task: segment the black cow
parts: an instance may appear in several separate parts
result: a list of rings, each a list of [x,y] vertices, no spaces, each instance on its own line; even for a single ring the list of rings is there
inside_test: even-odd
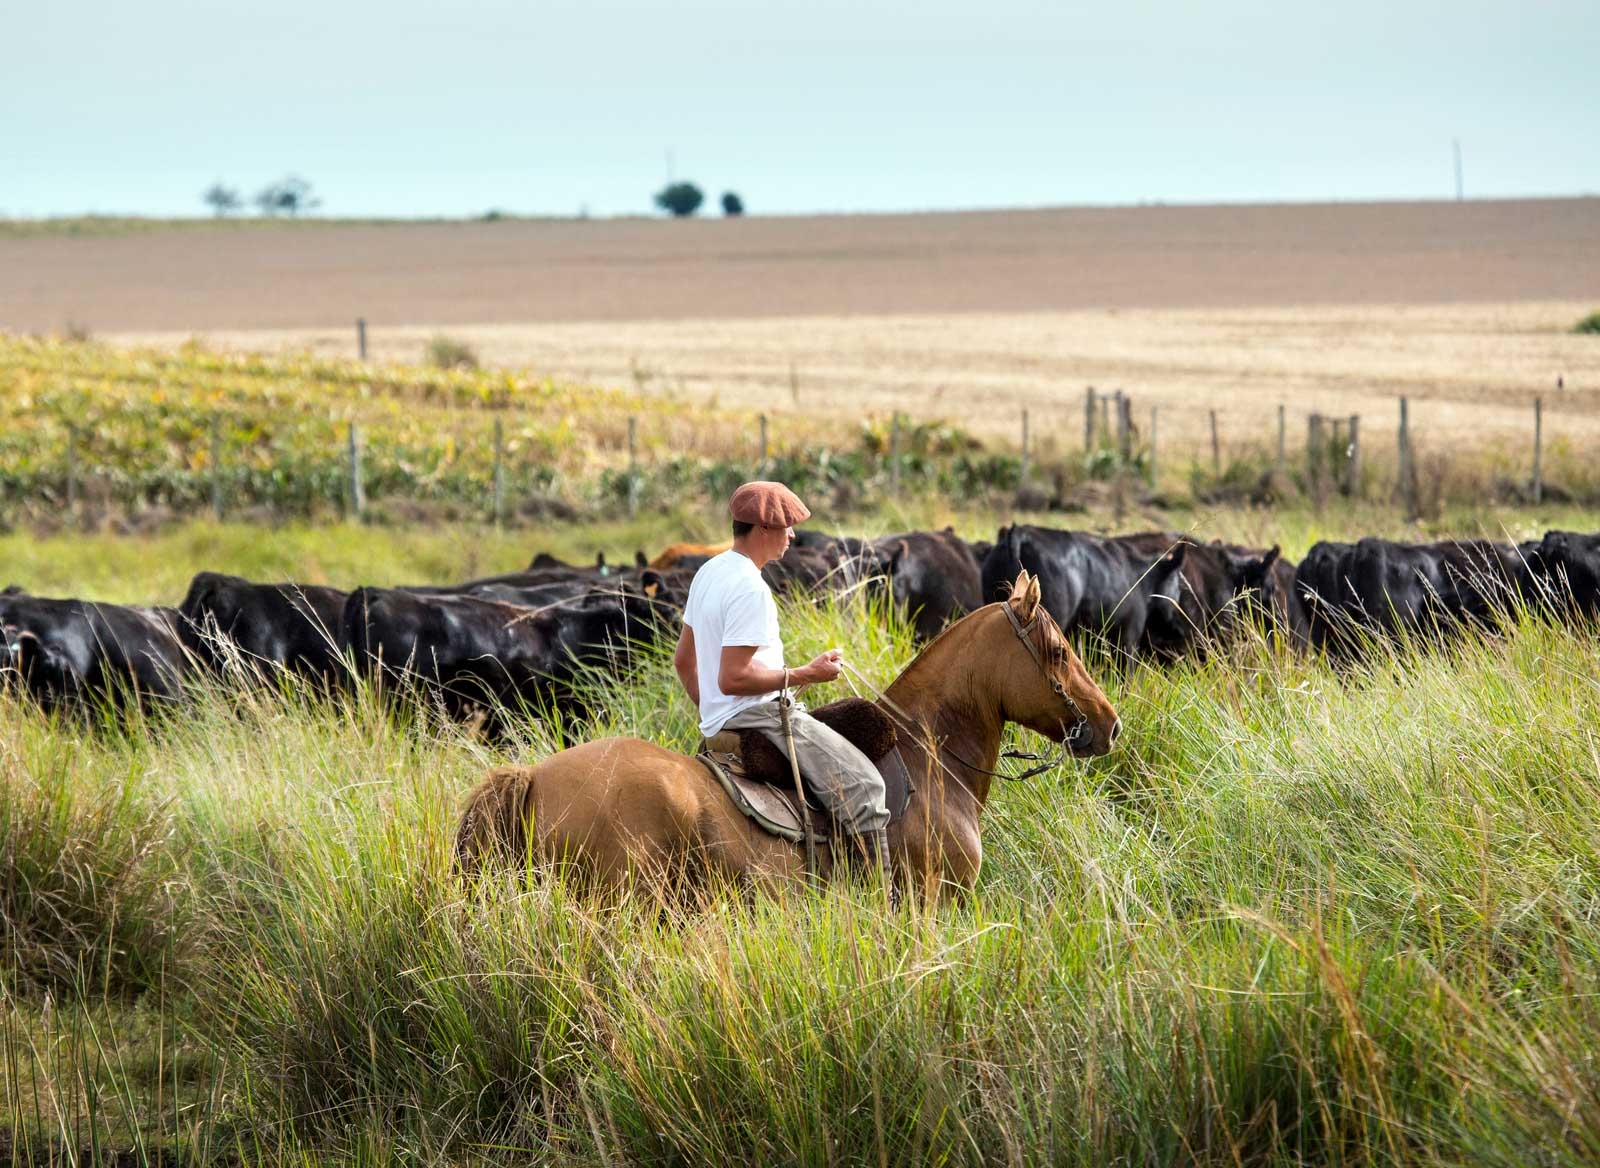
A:
[[[528,602],[537,603],[579,595],[595,585],[634,578],[646,566],[642,552],[636,556],[636,566],[631,569],[618,569],[607,565],[604,554],[598,552],[594,566],[579,566],[566,563],[541,551],[524,570],[448,584],[399,585],[399,590],[426,595],[493,595],[490,589],[508,589],[538,597]]]
[[[938,634],[949,622],[983,605],[980,568],[968,545],[949,528],[939,532],[914,531],[878,539],[872,545],[887,580],[893,603],[911,617],[917,641],[928,641]]]
[[[1277,580],[1272,571],[1281,554],[1277,545],[1264,551],[1216,542],[1204,543],[1164,533],[1149,533],[1124,538],[1153,558],[1180,544],[1186,549],[1177,578],[1177,597],[1170,601],[1163,595],[1154,596],[1143,647],[1158,658],[1171,659],[1190,653],[1203,657],[1211,643],[1233,632],[1241,619],[1255,618],[1270,626],[1275,616],[1274,592]]]
[[[1307,642],[1307,625],[1304,608],[1296,593],[1294,585],[1297,569],[1297,564],[1280,554],[1271,564],[1263,595],[1259,599],[1251,598],[1252,602],[1264,603],[1266,607],[1265,623],[1271,636],[1275,638],[1288,638],[1288,643],[1303,648]]]
[[[1586,534],[1577,532],[1553,530],[1548,532],[1535,544],[1523,544],[1520,548],[1530,569],[1528,590],[1564,616],[1600,617],[1600,533]]]
[[[1410,544],[1369,537],[1352,544],[1325,542],[1314,545],[1296,571],[1295,590],[1305,613],[1308,643],[1316,650],[1357,656],[1375,640],[1397,641],[1408,636],[1440,643],[1467,629],[1496,629],[1514,615],[1520,598],[1528,594],[1531,579],[1522,553],[1512,545],[1483,540],[1449,540],[1428,544]]]
[[[1361,625],[1356,619],[1360,607],[1349,573],[1348,560],[1354,544],[1335,541],[1320,541],[1313,545],[1297,567],[1293,588],[1294,596],[1305,623],[1305,642],[1310,649],[1321,652],[1353,648]]]
[[[839,535],[816,529],[802,528],[795,531],[792,547],[818,550],[837,549],[843,558],[860,557],[869,554],[870,548],[868,541],[855,537]]]
[[[853,581],[853,575],[844,551],[837,544],[805,545],[796,542],[787,549],[782,556],[767,563],[760,572],[773,592],[778,595],[815,597],[845,590]]]
[[[1163,550],[1152,552],[1144,536],[1102,538],[1087,533],[1021,525],[1001,529],[981,571],[982,596],[991,600],[1005,596],[1018,573],[1025,568],[1040,579],[1043,603],[1065,632],[1081,631],[1104,635],[1112,648],[1125,658],[1132,658],[1143,642],[1152,606],[1158,596],[1172,603],[1178,599],[1177,575],[1186,557],[1187,545],[1180,541],[1163,545]]]
[[[598,553],[593,567],[584,567],[567,564],[546,553],[537,554],[527,568],[521,571],[448,584],[400,585],[398,590],[433,596],[461,595],[537,607],[574,600],[599,587],[620,588],[642,584],[644,574],[650,571],[644,553],[638,552],[632,568],[613,568],[607,565],[603,553]]]
[[[36,597],[17,591],[0,598],[0,678],[25,690],[47,711],[79,708],[101,701],[116,709],[153,709],[176,702],[182,697],[187,660],[178,632],[182,619],[176,610],[101,604],[83,600]]]
[[[193,578],[180,608],[184,621],[181,630],[184,642],[196,658],[218,673],[237,665],[279,668],[322,685],[337,686],[347,674],[339,638],[340,620],[348,593],[331,587],[288,583],[256,583],[234,576],[202,571]]]
[[[846,591],[866,581],[885,574],[887,570],[887,560],[878,543],[856,537],[836,535],[814,530],[796,530],[794,542],[784,558],[793,558],[798,565],[794,573],[779,569],[785,576],[812,577],[810,588],[837,593]],[[827,565],[824,575],[816,577],[817,565]]]
[[[1532,579],[1529,565],[1520,547],[1497,541],[1474,539],[1442,541],[1426,546],[1438,560],[1445,585],[1444,602],[1446,611],[1457,625],[1492,631],[1501,629],[1514,620],[1519,609],[1532,592]]]
[[[419,682],[437,695],[450,715],[459,717],[482,705],[491,707],[491,723],[499,727],[500,708],[554,708],[563,713],[579,711],[575,688],[586,670],[627,662],[636,644],[658,638],[665,618],[654,597],[623,590],[596,592],[576,602],[535,609],[467,596],[424,596],[395,589],[360,588],[349,595],[340,623],[341,639],[351,648],[358,670],[390,682]]]
[[[535,554],[525,572],[547,572],[573,574],[580,574],[590,579],[603,580],[625,570],[608,565],[604,552],[597,553],[593,566],[573,565],[545,552]],[[642,550],[635,552],[634,565],[637,570],[648,566],[648,558]]]

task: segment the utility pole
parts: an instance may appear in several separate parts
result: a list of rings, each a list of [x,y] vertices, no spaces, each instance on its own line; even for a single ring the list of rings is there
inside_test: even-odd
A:
[[[1456,200],[1459,202],[1464,200],[1464,189],[1462,156],[1460,140],[1456,138],[1453,142]]]

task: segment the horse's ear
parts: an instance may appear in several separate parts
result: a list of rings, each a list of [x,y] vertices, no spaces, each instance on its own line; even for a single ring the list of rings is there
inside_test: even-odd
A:
[[[1015,582],[1008,602],[1015,606],[1017,616],[1025,623],[1033,619],[1041,600],[1040,581],[1024,569],[1019,574]]]
[[[1019,572],[1012,586],[1008,600],[1012,602],[1022,602],[1028,585],[1032,578],[1025,568]]]

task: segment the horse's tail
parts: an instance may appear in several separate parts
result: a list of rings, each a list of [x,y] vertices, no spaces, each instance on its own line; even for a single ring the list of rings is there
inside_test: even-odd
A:
[[[533,834],[533,767],[508,766],[491,770],[469,794],[461,816],[453,846],[453,863],[457,873],[469,879],[488,868],[526,863],[530,856]]]

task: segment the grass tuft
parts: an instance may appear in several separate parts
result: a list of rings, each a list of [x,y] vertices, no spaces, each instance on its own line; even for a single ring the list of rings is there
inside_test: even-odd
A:
[[[425,363],[435,368],[446,370],[475,370],[480,366],[477,351],[465,341],[445,334],[437,334],[430,339],[425,349]]]

